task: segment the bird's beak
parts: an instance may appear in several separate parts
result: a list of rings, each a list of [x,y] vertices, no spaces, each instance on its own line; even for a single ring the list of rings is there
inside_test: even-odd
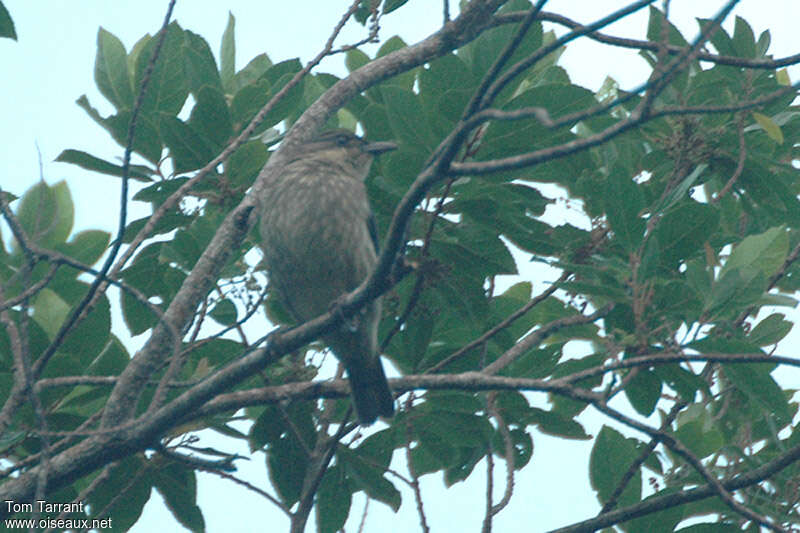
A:
[[[374,155],[378,155],[383,153],[397,149],[398,147],[397,143],[386,141],[380,142],[371,142],[367,144],[363,147],[363,150]]]

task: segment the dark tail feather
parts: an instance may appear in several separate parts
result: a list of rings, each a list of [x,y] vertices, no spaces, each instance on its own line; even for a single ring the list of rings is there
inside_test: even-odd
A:
[[[378,416],[387,417],[393,416],[394,412],[393,396],[388,384],[379,356],[373,356],[364,361],[360,361],[356,364],[349,365],[347,369],[354,405],[358,420],[361,425],[369,425],[376,421]]]

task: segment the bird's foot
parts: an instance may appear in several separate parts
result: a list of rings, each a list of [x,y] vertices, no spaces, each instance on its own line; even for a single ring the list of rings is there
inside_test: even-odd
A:
[[[342,321],[344,328],[351,332],[357,331],[359,322],[359,314],[348,317],[344,316],[343,310],[343,306],[347,301],[347,295],[343,294],[332,301],[329,307],[329,312],[333,313],[339,316]]]

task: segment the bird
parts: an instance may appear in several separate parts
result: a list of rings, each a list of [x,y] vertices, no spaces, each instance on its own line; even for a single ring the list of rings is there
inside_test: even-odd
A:
[[[398,148],[393,142],[370,142],[345,129],[336,129],[323,132],[292,150],[288,160],[266,185],[261,201],[259,230],[262,250],[270,284],[275,288],[278,297],[296,321],[304,322],[328,312],[338,299],[361,284],[376,264],[378,248],[377,234],[364,183],[376,155]],[[377,335],[381,312],[381,300],[377,298],[322,339],[330,348],[347,372],[357,419],[362,426],[370,425],[379,417],[390,418],[394,413],[394,401],[380,358]]]

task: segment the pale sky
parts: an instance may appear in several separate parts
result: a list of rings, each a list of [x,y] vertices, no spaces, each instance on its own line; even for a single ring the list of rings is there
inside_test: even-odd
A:
[[[93,228],[114,229],[118,218],[119,180],[52,161],[64,149],[75,147],[111,161],[120,160],[123,150],[73,102],[84,93],[103,115],[112,110],[95,89],[93,74],[97,31],[100,26],[119,37],[128,49],[145,33],[156,33],[163,18],[167,0],[153,0],[3,0],[16,25],[18,42],[0,38],[0,67],[5,74],[0,91],[0,187],[20,195],[40,177],[38,148],[41,152],[43,178],[51,184],[66,178],[76,205],[75,231]],[[319,51],[350,0],[307,2],[265,1],[191,2],[178,0],[173,20],[204,37],[216,54],[229,10],[236,16],[237,69],[256,55],[265,51],[274,62],[299,56],[305,63]],[[495,521],[497,532],[545,531],[593,516],[600,509],[588,483],[588,443],[559,440],[536,434],[532,462],[517,475],[514,499]],[[289,521],[269,503],[244,489],[202,474],[199,499],[209,532],[285,531]],[[475,531],[480,528],[485,502],[485,463],[480,463],[469,480],[445,490],[440,474],[424,476],[422,490],[426,497],[428,519],[433,531]],[[561,60],[574,82],[597,90],[608,74],[628,89],[641,83],[646,77],[645,63],[632,51],[619,51],[584,39],[570,45]],[[743,0],[735,12],[751,23],[756,36],[766,28],[772,31],[772,52],[776,57],[800,52],[797,23],[800,19],[800,3],[795,0]],[[381,39],[399,34],[410,44],[433,32],[441,22],[441,1],[410,0],[408,4],[382,21]],[[397,515],[381,503],[371,502],[366,531],[409,531],[420,530],[411,493],[399,482],[395,483],[403,493],[403,506]],[[586,23],[628,3],[618,0],[554,0],[545,8]],[[693,37],[698,28],[692,17],[712,17],[722,1],[673,0],[672,17],[687,38]],[[181,530],[154,492],[134,532]],[[646,25],[646,10],[604,31],[615,35],[643,38]],[[238,461],[241,476],[271,491],[265,477],[263,456],[257,454],[250,462]],[[346,530],[356,531],[364,500],[356,496]],[[339,58],[324,63],[317,71],[345,74]],[[501,495],[505,466],[496,462],[496,499]],[[363,29],[354,24],[340,42],[345,43],[359,38]],[[589,432],[595,434],[603,420],[590,417],[583,419]],[[131,220],[148,214],[132,202]],[[122,336],[123,327],[117,320],[113,331]],[[791,70],[793,81],[800,78],[798,69]],[[247,450],[226,448],[246,455]],[[6,240],[9,231],[0,225]],[[733,16],[725,26],[732,28]]]

